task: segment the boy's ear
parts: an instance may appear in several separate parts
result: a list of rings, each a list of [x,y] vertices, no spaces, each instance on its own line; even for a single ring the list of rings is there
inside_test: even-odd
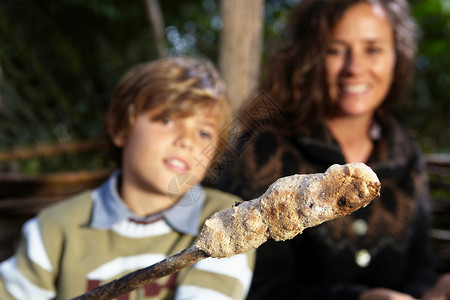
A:
[[[126,142],[127,136],[124,130],[119,131],[121,132],[115,133],[110,133],[110,136],[111,140],[115,146],[119,148],[123,148]]]

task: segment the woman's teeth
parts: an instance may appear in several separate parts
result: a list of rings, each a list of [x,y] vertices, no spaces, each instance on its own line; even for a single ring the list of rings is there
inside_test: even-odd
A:
[[[346,85],[342,86],[342,88],[345,92],[354,93],[360,93],[364,92],[368,89],[368,85],[366,84],[357,84],[355,85]]]

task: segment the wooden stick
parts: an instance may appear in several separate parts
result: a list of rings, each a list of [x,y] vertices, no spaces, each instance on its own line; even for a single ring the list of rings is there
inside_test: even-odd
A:
[[[193,264],[210,256],[195,246],[191,246],[178,253],[168,257],[165,259],[157,263],[150,266],[125,275],[120,278],[100,286],[84,294],[72,299],[73,300],[101,300],[112,299],[130,292],[151,282],[190,266]]]

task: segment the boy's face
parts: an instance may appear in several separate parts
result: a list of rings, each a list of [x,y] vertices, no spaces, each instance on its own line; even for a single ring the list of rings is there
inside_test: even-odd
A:
[[[124,183],[134,185],[134,189],[138,189],[142,192],[162,196],[166,196],[172,192],[176,192],[180,197],[192,186],[201,181],[205,176],[209,166],[217,150],[219,135],[217,124],[218,113],[212,109],[201,111],[191,116],[174,118],[168,117],[161,120],[155,120],[156,111],[145,112],[137,116],[127,136],[119,136],[115,138],[116,145],[123,148],[122,159],[122,166],[124,178]],[[178,182],[177,191],[173,191],[173,185]],[[183,183],[179,181],[187,181]]]

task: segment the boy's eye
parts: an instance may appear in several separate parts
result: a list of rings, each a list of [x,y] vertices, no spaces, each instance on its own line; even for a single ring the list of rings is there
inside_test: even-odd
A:
[[[199,133],[201,137],[207,139],[211,139],[212,137],[211,133],[207,131],[201,130]]]
[[[162,120],[163,125],[164,124],[168,124],[166,125],[171,124],[173,123],[173,120],[172,119],[168,117],[164,117]]]

